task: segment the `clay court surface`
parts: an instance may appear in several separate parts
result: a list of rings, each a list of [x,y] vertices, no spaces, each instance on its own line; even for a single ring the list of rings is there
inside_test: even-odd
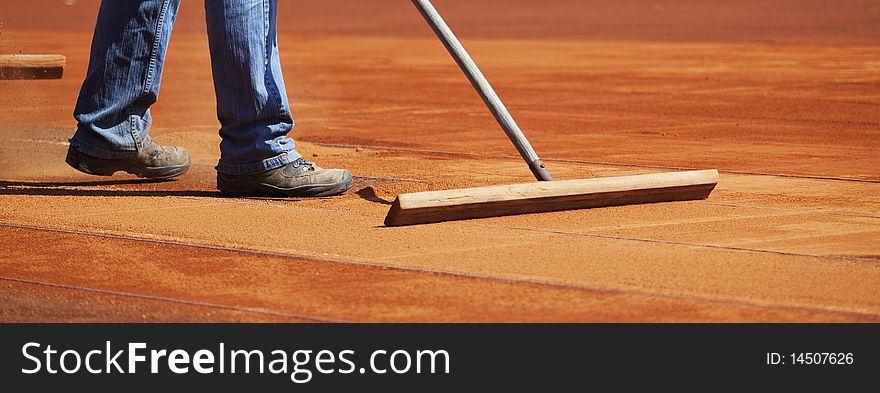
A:
[[[326,167],[347,167],[356,175],[355,186],[345,196],[312,200],[221,197],[214,189],[219,140],[202,3],[184,2],[174,31],[152,133],[157,142],[188,147],[195,165],[177,181],[147,182],[132,177],[94,178],[65,166],[66,141],[75,126],[71,113],[85,70],[98,1],[35,0],[0,4],[0,53],[59,53],[68,57],[63,80],[0,82],[0,321],[651,321],[877,321],[880,317],[880,5],[871,1],[489,1],[437,0],[436,5],[457,32],[557,178],[568,179],[718,167],[721,183],[707,200],[526,215],[395,228],[381,225],[390,203],[398,193],[531,181],[530,173],[443,48],[408,1],[281,1],[279,18],[282,61],[297,124],[294,134],[304,155]]]

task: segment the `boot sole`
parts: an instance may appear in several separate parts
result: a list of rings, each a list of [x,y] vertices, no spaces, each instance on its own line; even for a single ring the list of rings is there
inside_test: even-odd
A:
[[[134,168],[116,164],[109,163],[105,160],[85,156],[72,149],[68,151],[65,162],[74,169],[87,174],[99,176],[111,176],[117,172],[125,172],[141,178],[158,180],[173,178],[185,174],[188,170],[191,164],[191,159],[187,160],[186,164],[174,166],[156,167],[138,167]]]
[[[225,195],[230,196],[265,196],[288,197],[326,197],[341,194],[350,188],[353,183],[353,179],[350,173],[346,172],[342,180],[334,183],[304,185],[291,188],[282,188],[266,183],[256,183],[228,180],[218,177],[217,184],[218,190]]]

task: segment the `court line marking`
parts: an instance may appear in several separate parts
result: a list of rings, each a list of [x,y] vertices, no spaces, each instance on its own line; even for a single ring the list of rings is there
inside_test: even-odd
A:
[[[116,296],[136,299],[162,302],[209,308],[240,312],[245,313],[275,316],[314,322],[345,322],[338,320],[270,310],[258,308],[244,307],[197,301],[175,298],[119,291],[65,284],[53,283],[23,279],[5,276],[0,276],[0,281],[4,281],[18,283],[50,287],[97,294]]]
[[[701,201],[693,201],[693,203],[718,206],[730,207],[747,209],[776,210],[797,212],[807,214],[820,214],[845,217],[861,218],[880,219],[880,216],[846,211],[820,210],[797,208],[778,207],[730,203],[718,202],[710,202],[703,200]]]
[[[729,246],[714,244],[682,242],[671,240],[666,240],[609,235],[593,232],[577,232],[561,230],[547,230],[518,227],[509,227],[494,225],[487,225],[487,227],[504,228],[542,233],[554,233],[564,235],[578,235],[609,239],[635,241],[653,243],[661,243],[677,245],[759,253],[765,253],[803,257],[836,260],[847,260],[874,263],[879,263],[877,259],[838,255],[803,253],[798,252]],[[292,206],[272,202],[279,202],[269,198],[247,198],[255,201],[247,201],[233,198],[215,197],[209,197],[171,196],[171,198],[204,201],[209,203],[194,206],[209,206],[227,203],[257,206],[288,208],[296,208],[308,210],[319,210],[323,212],[332,211],[337,213],[352,214],[341,210],[304,206]],[[789,211],[786,215],[811,214],[830,214],[844,216],[843,214],[828,212],[780,208],[765,207],[762,209]],[[754,208],[751,206],[716,203],[716,205],[735,207],[745,207]],[[110,213],[102,212],[83,214],[85,216],[92,216],[105,215]],[[733,217],[727,220],[746,219],[755,217]],[[714,204],[706,201],[695,201],[704,204]],[[655,226],[669,225],[669,223],[660,223]],[[871,216],[860,216],[864,218],[879,218]],[[185,207],[192,208],[193,204]]]
[[[744,252],[763,253],[811,258],[835,260],[845,260],[872,263],[880,263],[877,259],[840,255],[801,253],[793,251],[787,251],[719,245],[720,244],[695,243],[670,240],[643,238],[604,234],[595,232],[580,232],[560,230],[540,229],[512,226],[476,224],[494,228],[499,228],[550,234],[587,236],[607,239],[678,245],[692,247],[719,249]],[[210,206],[224,203],[279,208],[295,208],[325,212],[330,211],[338,213],[351,214],[350,212],[335,209],[321,208],[273,203],[278,201],[271,199],[260,199],[253,201],[246,201],[226,198],[204,197],[174,196],[170,198],[189,200],[211,201],[211,203],[196,206]],[[775,208],[766,208],[769,209],[789,211],[785,214],[770,216],[755,216],[724,218],[723,220],[753,219],[763,217],[771,217],[819,213],[807,210],[801,211],[793,209]],[[670,225],[670,223],[660,223],[651,226],[659,226]],[[381,259],[388,259],[402,256],[396,255]],[[867,216],[862,218],[877,218],[879,217]]]
[[[627,289],[615,289],[572,284],[567,284],[535,279],[515,279],[486,275],[382,264],[370,262],[340,259],[273,251],[258,250],[236,247],[228,247],[168,240],[146,238],[123,234],[79,231],[0,222],[0,227],[13,228],[76,235],[132,241],[217,251],[233,252],[252,255],[267,256],[346,265],[370,267],[390,270],[428,274],[466,279],[491,281],[512,284],[523,284],[543,286],[554,288],[571,289],[608,294],[641,296],[660,299],[683,300],[713,304],[721,304],[739,307],[751,307],[768,310],[815,314],[822,313],[866,320],[880,321],[880,314],[875,313],[841,310],[835,308],[765,304],[733,299],[714,299],[691,295],[677,295]]]
[[[522,227],[512,227],[492,225],[485,225],[486,227],[512,229],[531,232],[590,237],[606,239],[630,241],[649,243],[677,245],[683,246],[726,250],[733,251],[759,253],[765,253],[788,256],[850,261],[863,262],[874,264],[880,263],[880,259],[877,259],[840,255],[815,254],[763,249],[759,249],[711,244],[683,242],[671,240],[655,239],[633,237],[587,232],[580,232],[560,230],[537,229]],[[876,232],[873,230],[867,232]]]

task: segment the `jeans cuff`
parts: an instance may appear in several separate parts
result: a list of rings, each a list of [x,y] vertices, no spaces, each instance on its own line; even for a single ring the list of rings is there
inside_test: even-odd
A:
[[[109,150],[97,147],[81,140],[76,135],[69,140],[70,146],[89,156],[102,159],[121,159],[134,157],[138,154],[137,150]]]
[[[294,150],[255,163],[247,164],[227,164],[220,161],[215,168],[219,173],[235,176],[248,175],[269,171],[286,165],[293,162],[302,157],[300,153]]]

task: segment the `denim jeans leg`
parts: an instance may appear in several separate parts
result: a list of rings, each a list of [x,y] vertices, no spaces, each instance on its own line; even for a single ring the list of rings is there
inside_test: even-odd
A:
[[[262,172],[283,166],[301,157],[295,149],[295,143],[287,134],[294,126],[281,70],[276,34],[277,0],[206,0],[205,6],[218,116],[221,126],[221,155],[217,168],[218,172],[230,175],[246,175]]]
[[[148,135],[148,129],[151,122],[150,106],[157,101],[166,50],[179,5],[179,0],[102,0],[91,47],[89,67],[73,114],[78,123],[76,132],[71,139],[71,145],[92,156],[111,159],[136,156],[138,148]]]

